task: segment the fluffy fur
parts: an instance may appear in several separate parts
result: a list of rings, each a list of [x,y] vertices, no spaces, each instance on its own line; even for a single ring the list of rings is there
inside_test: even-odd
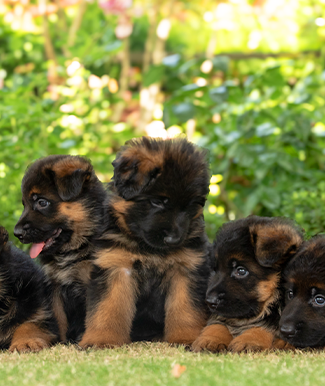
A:
[[[30,259],[26,254],[8,242],[8,234],[4,227],[0,227],[0,342],[0,348],[3,349],[9,348],[10,352],[16,350],[20,352],[37,351],[48,347],[59,340],[59,332],[57,323],[50,305],[51,289],[47,284],[44,275],[41,271]]]
[[[280,316],[280,275],[283,264],[295,254],[303,239],[300,229],[289,220],[281,218],[251,217],[224,224],[218,232],[213,247],[213,253],[216,264],[215,271],[211,276],[206,296],[206,300],[212,312],[207,326],[192,346],[195,351],[206,349],[212,351],[230,350],[234,352],[247,351],[257,351],[271,348],[277,329]]]
[[[103,236],[96,242],[95,267],[92,277],[87,306],[86,331],[79,346],[114,347],[133,341],[161,339],[171,343],[191,344],[199,334],[206,322],[207,316],[204,300],[209,272],[208,257],[208,242],[204,232],[203,208],[208,191],[209,181],[209,173],[205,152],[184,139],[169,140],[143,138],[128,142],[118,155],[114,163],[114,177],[110,186],[109,213],[109,223]]]
[[[92,246],[91,239],[96,236],[101,230],[104,214],[104,202],[106,198],[106,192],[94,172],[91,164],[87,159],[78,156],[57,155],[38,160],[28,168],[22,182],[22,190],[24,210],[15,228],[14,233],[22,243],[33,243],[30,256],[34,257],[39,254],[39,259],[54,290],[53,301],[53,307],[59,323],[61,340],[75,342],[79,340],[85,328],[86,296],[86,288],[90,279],[90,272],[92,268]]]

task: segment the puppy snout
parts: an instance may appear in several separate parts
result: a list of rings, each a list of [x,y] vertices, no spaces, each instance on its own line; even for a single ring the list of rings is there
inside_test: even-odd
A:
[[[14,229],[14,233],[15,237],[16,237],[20,240],[22,240],[26,234],[26,232],[30,227],[30,225],[28,224],[23,225],[25,226],[16,225]]]
[[[287,323],[283,323],[280,327],[280,331],[283,336],[283,337],[288,338],[292,337],[296,334],[297,330],[295,324],[292,322],[285,322]]]
[[[225,293],[219,293],[217,294],[210,294],[206,296],[206,302],[211,310],[213,310],[217,308],[220,303],[221,303],[225,296]]]

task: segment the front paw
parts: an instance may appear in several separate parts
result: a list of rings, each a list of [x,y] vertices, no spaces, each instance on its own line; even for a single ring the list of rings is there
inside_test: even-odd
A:
[[[216,325],[211,325],[204,328],[200,336],[196,339],[192,345],[192,350],[195,352],[199,352],[203,350],[207,350],[213,352],[222,352],[226,351],[229,345],[233,338],[226,326],[215,324]]]
[[[296,348],[292,345],[290,343],[283,341],[285,340],[279,339],[275,339],[273,343],[273,348],[275,349],[289,351],[294,351]]]
[[[102,349],[105,348],[116,348],[122,346],[122,345],[131,343],[131,340],[127,338],[123,339],[120,337],[116,337],[110,336],[101,332],[95,333],[97,332],[87,333],[87,331],[79,343],[79,347],[83,349],[92,348]]]
[[[15,341],[10,345],[9,350],[11,352],[17,351],[20,353],[33,352],[37,352],[49,347],[49,345],[47,341],[41,338],[32,338],[28,339],[19,339]]]

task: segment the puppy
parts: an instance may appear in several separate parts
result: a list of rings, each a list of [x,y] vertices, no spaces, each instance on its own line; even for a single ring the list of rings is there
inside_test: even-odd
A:
[[[205,307],[204,300],[209,273],[208,254],[208,243],[204,230],[203,210],[209,185],[209,172],[205,153],[185,139],[171,140],[151,139],[145,137],[128,142],[114,161],[114,176],[110,187],[111,193],[109,201],[109,224],[105,232],[98,242],[89,294],[87,298],[87,310],[86,331],[79,346],[113,347],[139,340],[163,340],[171,343],[190,344],[196,339],[207,320],[207,311]]]
[[[104,202],[106,198],[106,191],[96,176],[89,161],[83,157],[63,155],[53,155],[36,161],[27,170],[22,182],[22,190],[24,210],[15,228],[14,233],[22,243],[33,243],[30,252],[32,258],[38,256],[48,278],[54,289],[53,302],[54,311],[59,323],[61,341],[75,342],[79,340],[85,328],[86,296],[86,290],[90,277],[92,254],[92,246],[91,239],[101,230],[104,214]]]
[[[12,351],[16,350],[20,352],[34,351],[35,352],[48,347],[59,340],[59,333],[58,326],[49,302],[50,290],[45,281],[45,276],[41,271],[29,258],[25,253],[12,245],[8,241],[8,234],[4,227],[0,227],[0,279],[1,283],[0,290],[0,348]]]
[[[280,275],[283,264],[295,254],[303,239],[302,232],[289,220],[281,218],[271,218],[252,216],[247,218],[224,224],[217,233],[213,248],[216,264],[215,272],[211,276],[206,296],[206,300],[212,312],[212,316],[198,339],[194,342],[192,347],[195,352],[204,349],[216,352],[228,349],[234,352],[264,350],[272,347],[280,316]]]
[[[293,346],[301,348],[308,347],[325,347],[325,236],[316,236],[304,244],[291,262],[289,263],[284,272],[285,284],[285,300],[286,304],[279,323],[280,329],[280,337]]]

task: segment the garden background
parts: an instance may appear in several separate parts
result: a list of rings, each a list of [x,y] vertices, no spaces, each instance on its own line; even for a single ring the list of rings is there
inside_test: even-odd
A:
[[[0,0],[0,223],[8,229],[12,240],[21,247],[11,233],[22,211],[20,183],[27,166],[36,159],[51,154],[80,154],[90,158],[100,179],[107,183],[112,175],[112,162],[121,145],[134,136],[150,135],[167,138],[182,135],[209,150],[212,177],[205,215],[209,237],[213,239],[216,230],[223,222],[252,214],[270,216],[279,215],[291,217],[304,227],[308,236],[324,231],[325,217],[325,0],[166,0],[142,1],[120,0]],[[181,347],[171,347],[164,343],[136,343],[119,349],[78,351],[74,346],[58,346],[37,354],[0,353],[0,385],[86,385],[257,385],[320,385],[325,383],[324,351],[299,351],[294,353],[226,354],[192,353]]]
[[[205,216],[209,237],[213,238],[216,230],[223,222],[252,214],[270,216],[281,215],[293,218],[304,227],[308,235],[324,231],[325,217],[324,141],[325,137],[325,0],[195,0],[187,1],[171,0],[143,1],[121,0],[0,0],[0,222],[11,232],[22,211],[20,185],[24,171],[33,160],[52,154],[80,154],[90,158],[101,180],[108,183],[112,175],[112,163],[119,148],[127,139],[143,135],[166,137],[185,135],[191,140],[209,150],[212,176]]]

